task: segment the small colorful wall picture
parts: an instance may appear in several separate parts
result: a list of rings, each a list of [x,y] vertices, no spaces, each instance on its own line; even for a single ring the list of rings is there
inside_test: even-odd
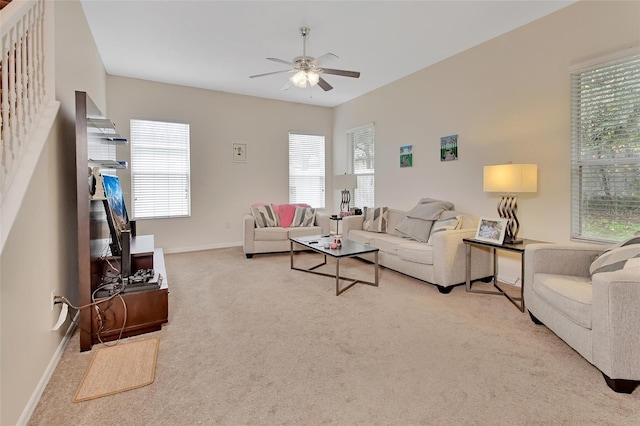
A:
[[[458,159],[458,135],[450,135],[448,136],[441,137],[440,157],[441,161],[450,161]]]
[[[408,145],[404,146],[400,146],[400,166],[401,168],[406,167],[412,167],[412,159],[413,161],[412,153],[412,149],[413,145]]]
[[[247,148],[246,144],[237,143],[233,143],[233,161],[236,162],[246,162],[246,152]]]

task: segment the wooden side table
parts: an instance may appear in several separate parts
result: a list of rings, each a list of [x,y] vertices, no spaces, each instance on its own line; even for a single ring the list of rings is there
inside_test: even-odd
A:
[[[530,244],[539,243],[545,243],[541,241],[525,239],[519,243],[509,244],[496,244],[478,240],[471,238],[463,238],[466,250],[466,292],[488,294],[503,295],[523,313],[525,308],[523,293],[524,289],[524,276],[525,262],[524,257],[525,247]],[[500,286],[498,280],[498,272],[496,250],[501,250],[520,254],[521,268],[521,280],[520,293],[519,297],[515,297],[507,293]],[[493,275],[492,284],[498,291],[473,289],[471,279],[471,246],[491,248],[493,256]]]

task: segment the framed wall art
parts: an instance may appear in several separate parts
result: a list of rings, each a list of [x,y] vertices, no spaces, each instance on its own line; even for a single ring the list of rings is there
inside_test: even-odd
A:
[[[412,145],[408,145],[404,146],[400,146],[400,166],[401,168],[406,167],[412,167],[413,158],[412,151]]]
[[[450,161],[458,159],[458,135],[450,135],[448,136],[441,137],[440,156],[441,161]]]

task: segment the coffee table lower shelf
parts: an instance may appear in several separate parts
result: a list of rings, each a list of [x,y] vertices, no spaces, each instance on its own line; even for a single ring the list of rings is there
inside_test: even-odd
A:
[[[341,249],[325,249],[322,244],[323,236],[313,236],[309,237],[304,237],[290,238],[290,269],[335,278],[336,297],[341,294],[358,283],[378,287],[379,278],[378,249],[373,247],[348,241],[344,241]],[[374,280],[373,282],[340,275],[340,258],[354,257],[365,253],[374,253]],[[323,261],[309,268],[302,268],[294,266],[294,244],[300,245],[316,253],[323,255]],[[336,269],[335,274],[315,270],[327,264],[327,255],[336,260]],[[340,281],[349,281],[346,286],[340,287]]]

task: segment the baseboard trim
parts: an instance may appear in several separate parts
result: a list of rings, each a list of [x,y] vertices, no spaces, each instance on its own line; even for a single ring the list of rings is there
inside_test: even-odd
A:
[[[164,248],[164,254],[181,253],[209,250],[215,249],[236,247],[244,245],[241,241],[239,242],[234,242],[219,244],[207,245],[203,246],[185,247],[180,248],[168,249]]]
[[[49,363],[33,393],[16,424],[20,426],[27,425],[37,405],[63,354],[76,328],[76,324],[79,317],[79,312],[77,312],[71,323],[52,358]]]

